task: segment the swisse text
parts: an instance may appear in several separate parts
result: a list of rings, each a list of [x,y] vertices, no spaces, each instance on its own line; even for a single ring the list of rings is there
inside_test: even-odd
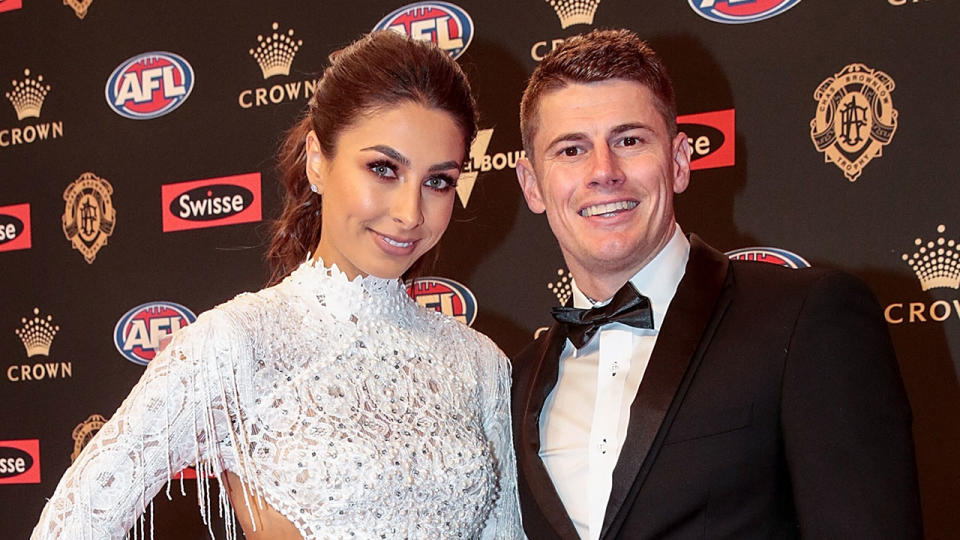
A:
[[[219,219],[239,213],[246,209],[253,201],[253,194],[250,190],[237,186],[222,184],[199,187],[186,192],[175,198],[169,209],[171,213],[185,220],[204,221]]]
[[[23,473],[30,469],[33,464],[33,459],[28,453],[16,448],[0,448],[0,477],[8,477],[18,475]]]
[[[0,214],[0,243],[5,243],[13,240],[18,237],[20,233],[24,230],[24,225],[22,221],[12,216],[8,216]]]

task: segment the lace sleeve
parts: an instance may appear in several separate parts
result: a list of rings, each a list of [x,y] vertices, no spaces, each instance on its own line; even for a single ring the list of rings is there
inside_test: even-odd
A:
[[[491,344],[490,348],[484,348],[485,356],[480,369],[487,374],[483,400],[484,429],[490,442],[498,468],[499,478],[499,491],[496,503],[491,516],[485,526],[481,536],[482,540],[499,539],[516,539],[525,538],[522,530],[517,489],[515,452],[513,442],[510,403],[511,370],[509,360],[500,350]]]
[[[30,539],[123,539],[166,482],[168,499],[170,494],[170,475],[197,463],[200,504],[210,500],[206,475],[222,472],[218,442],[235,439],[230,411],[237,402],[234,363],[228,358],[238,354],[243,342],[229,328],[226,317],[213,311],[204,314],[193,324],[177,333],[170,344],[151,361],[141,378],[113,416],[93,438],[63,476],[53,496],[46,505]]]

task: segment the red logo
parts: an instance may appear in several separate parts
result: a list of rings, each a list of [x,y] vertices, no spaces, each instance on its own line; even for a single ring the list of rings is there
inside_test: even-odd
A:
[[[0,0],[0,12],[10,11],[20,9],[22,6],[22,0]]]
[[[223,226],[233,224],[260,221],[262,217],[260,188],[261,173],[252,173],[163,185],[161,189],[162,217],[163,232]]]
[[[477,314],[477,303],[474,295],[466,286],[454,280],[440,277],[420,277],[406,283],[407,294],[417,302],[420,306],[440,312],[457,320],[469,326],[474,322]]]
[[[0,207],[0,251],[10,251],[31,248],[30,207],[28,203]]]
[[[735,109],[728,109],[677,117],[678,130],[686,134],[692,149],[691,170],[704,169],[731,166],[735,164]]]
[[[25,440],[14,440],[0,441],[0,484],[28,484],[41,482],[39,443],[39,439],[29,439]]]

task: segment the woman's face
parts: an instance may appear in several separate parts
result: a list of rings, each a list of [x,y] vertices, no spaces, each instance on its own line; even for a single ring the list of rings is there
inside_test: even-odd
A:
[[[307,175],[322,197],[321,237],[315,253],[328,265],[335,264],[351,279],[358,275],[372,275],[384,278],[398,278],[440,239],[449,222],[455,197],[455,186],[465,154],[462,132],[449,113],[411,102],[404,102],[364,116],[339,134],[334,158],[324,156],[313,131],[307,137]]]

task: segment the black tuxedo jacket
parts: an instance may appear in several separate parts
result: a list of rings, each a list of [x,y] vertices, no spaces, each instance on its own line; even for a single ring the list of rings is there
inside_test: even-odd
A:
[[[923,536],[911,430],[911,415],[884,319],[871,293],[859,280],[843,273],[815,269],[793,270],[765,263],[731,261],[693,235],[686,272],[671,303],[637,395],[631,407],[627,436],[615,470],[601,538],[645,539],[762,538],[912,539]],[[539,418],[545,399],[557,381],[558,359],[565,342],[564,328],[555,324],[514,358],[513,412],[519,491],[525,532],[531,539],[578,538],[540,458]]]

